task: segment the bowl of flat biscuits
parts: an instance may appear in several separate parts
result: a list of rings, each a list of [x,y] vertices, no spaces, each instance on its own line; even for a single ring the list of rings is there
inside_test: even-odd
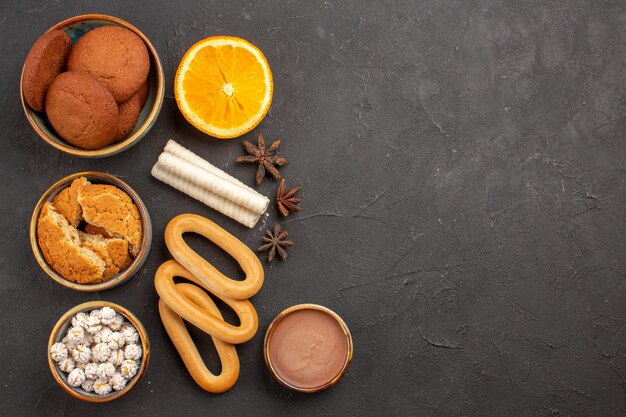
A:
[[[162,106],[164,94],[164,73],[158,54],[148,38],[138,29],[124,20],[111,16],[99,14],[89,14],[72,17],[53,26],[37,39],[26,57],[21,76],[20,91],[22,106],[27,119],[37,134],[48,144],[68,154],[84,157],[104,157],[119,153],[138,143],[155,123]]]
[[[139,195],[126,183],[113,175],[100,172],[80,172],[68,176],[56,182],[43,195],[35,207],[30,223],[30,244],[37,262],[47,275],[61,285],[79,291],[100,291],[118,286],[130,279],[141,267],[147,257],[151,245],[152,229],[149,213]]]

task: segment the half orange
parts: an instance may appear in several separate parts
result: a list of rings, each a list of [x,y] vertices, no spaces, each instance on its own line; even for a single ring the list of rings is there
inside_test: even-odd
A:
[[[225,36],[217,36],[203,39],[192,46],[185,54],[180,63],[176,73],[174,85],[175,97],[178,107],[188,121],[198,129],[212,136],[222,139],[238,137],[252,130],[265,116],[270,108],[273,92],[273,78],[268,62],[260,50],[244,39]]]

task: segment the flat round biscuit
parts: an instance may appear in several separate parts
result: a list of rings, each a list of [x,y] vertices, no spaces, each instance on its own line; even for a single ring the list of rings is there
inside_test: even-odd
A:
[[[70,144],[83,149],[99,149],[112,143],[116,136],[119,117],[119,110],[113,97],[106,87],[88,74],[76,72],[66,72],[57,76],[50,86],[46,96],[46,113],[51,124],[58,134]]]
[[[101,280],[105,269],[105,262],[96,255],[93,251],[81,246],[77,230],[71,226],[63,216],[55,210],[51,203],[47,202],[42,209],[37,224],[37,234],[39,246],[44,257],[50,266],[59,274],[68,280],[82,284],[90,284]]]
[[[90,184],[80,189],[78,193],[78,201],[81,206],[84,220],[90,224],[105,229],[110,236],[127,240],[130,245],[131,255],[136,256],[140,248],[143,234],[141,218],[138,209],[128,194],[113,185],[103,184]]]
[[[23,76],[22,87],[24,98],[29,106],[36,111],[40,112],[44,112],[45,96],[48,88],[54,79],[63,69],[72,47],[70,39],[64,31],[60,30],[54,30],[45,33],[34,43],[25,60]]]
[[[105,263],[105,267],[102,278],[104,280],[110,278],[127,267],[132,261],[129,251],[129,244],[127,240],[114,238],[112,239],[106,239],[98,235],[92,235],[82,232],[78,232],[81,239],[81,245],[95,252]]]
[[[116,141],[120,141],[124,139],[132,132],[136,125],[141,111],[147,99],[149,92],[149,80],[146,80],[138,92],[126,102],[119,106],[119,116],[118,132],[116,137]]]
[[[112,94],[118,104],[124,103],[137,93],[148,76],[150,65],[150,60],[147,49],[142,39],[131,31],[119,26],[110,25],[93,29],[81,37],[73,48],[67,63],[68,70],[87,73],[93,76],[106,86]]]
[[[78,192],[80,188],[89,184],[89,183],[85,177],[81,177],[74,180],[71,185],[63,189],[53,198],[52,202],[57,212],[63,215],[72,227],[78,227],[82,219],[82,210],[79,205],[77,200]]]

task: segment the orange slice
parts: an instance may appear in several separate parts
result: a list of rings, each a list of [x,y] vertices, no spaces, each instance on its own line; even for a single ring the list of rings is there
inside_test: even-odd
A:
[[[174,85],[175,97],[178,107],[188,121],[198,129],[212,136],[223,139],[238,137],[252,130],[266,115],[271,105],[273,90],[273,78],[268,62],[260,50],[245,39],[223,36],[205,38],[193,45],[184,55],[177,70]]]

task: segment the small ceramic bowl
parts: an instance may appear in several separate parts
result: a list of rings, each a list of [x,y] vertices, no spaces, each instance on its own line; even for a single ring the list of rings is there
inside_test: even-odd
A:
[[[326,389],[336,384],[346,372],[352,359],[353,353],[353,343],[351,334],[347,325],[339,315],[333,311],[323,306],[315,304],[299,304],[288,308],[281,312],[270,324],[266,332],[264,342],[264,358],[268,369],[273,378],[282,385],[292,390],[305,393],[315,393]],[[302,387],[293,385],[282,378],[272,362],[270,355],[270,346],[272,339],[273,333],[280,321],[292,313],[302,310],[316,310],[327,314],[338,322],[346,338],[347,346],[347,354],[343,365],[339,373],[331,380],[317,387]]]
[[[144,374],[148,365],[150,354],[150,349],[149,340],[145,329],[142,324],[130,311],[123,307],[113,303],[105,301],[91,301],[76,306],[65,313],[57,322],[53,328],[49,339],[47,351],[48,361],[49,367],[56,382],[67,392],[74,397],[84,401],[95,403],[109,402],[126,394],[137,384]],[[66,374],[60,370],[58,366],[49,353],[52,345],[62,340],[71,324],[71,318],[80,312],[85,312],[104,307],[110,307],[120,314],[135,327],[139,335],[141,346],[143,351],[140,365],[136,375],[129,381],[125,388],[119,391],[113,391],[107,395],[99,395],[92,392],[88,392],[79,387],[73,387],[68,383]]]
[[[80,157],[104,157],[116,154],[130,148],[141,140],[155,123],[162,106],[165,86],[163,68],[156,50],[146,36],[138,29],[124,20],[111,16],[100,14],[88,14],[73,17],[65,20],[51,27],[48,31],[59,29],[64,30],[70,38],[73,44],[83,35],[90,30],[105,25],[117,25],[129,29],[141,38],[147,47],[151,62],[149,75],[150,89],[149,95],[133,131],[123,140],[101,149],[91,150],[82,149],[69,144],[56,133],[48,121],[44,113],[39,113],[30,108],[26,102],[23,93],[23,69],[20,81],[20,94],[22,106],[27,119],[35,131],[46,143],[63,152]]]
[[[36,205],[31,219],[30,230],[30,242],[35,258],[40,266],[48,276],[63,286],[76,290],[89,292],[105,290],[121,285],[137,273],[145,261],[150,249],[152,237],[152,227],[150,217],[145,205],[137,193],[127,184],[115,176],[100,172],[79,172],[68,176],[56,182],[45,192]],[[39,247],[37,235],[37,224],[41,210],[46,202],[51,201],[60,191],[68,186],[78,177],[84,177],[93,184],[108,184],[116,186],[130,196],[137,207],[142,221],[142,227],[143,233],[141,246],[137,255],[128,267],[106,281],[96,284],[81,284],[70,281],[59,274],[49,265]]]

